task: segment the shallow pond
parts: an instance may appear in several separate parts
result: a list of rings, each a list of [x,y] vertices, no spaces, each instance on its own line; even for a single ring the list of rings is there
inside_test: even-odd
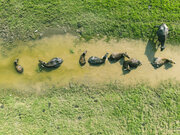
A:
[[[161,53],[159,49],[155,52],[150,43],[140,41],[132,40],[122,40],[118,42],[114,41],[106,42],[102,40],[98,41],[91,41],[87,43],[83,42],[77,42],[76,37],[66,34],[68,35],[58,35],[41,39],[42,40],[27,42],[17,42],[19,46],[8,52],[8,56],[4,56],[0,55],[0,86],[7,88],[40,88],[45,85],[65,85],[71,82],[87,83],[89,85],[97,83],[118,81],[126,84],[135,83],[143,81],[147,81],[152,84],[158,83],[160,81],[168,79],[173,79],[180,80],[180,61],[180,48],[176,46],[167,45],[167,48]],[[86,61],[91,56],[96,56],[101,57],[107,52],[110,54],[114,52],[127,52],[130,57],[137,58],[142,62],[142,66],[141,66],[127,74],[123,74],[122,70],[122,66],[120,62],[110,63],[107,59],[105,64],[100,66],[90,66],[87,61],[85,66],[81,67],[79,64],[79,58],[83,51],[87,50]],[[40,71],[38,65],[38,60],[47,61],[54,57],[61,57],[64,61],[62,65],[58,69],[50,71]],[[158,69],[154,69],[150,63],[150,62],[154,56],[171,58],[177,63],[171,67],[167,67],[163,66]],[[18,74],[15,69],[13,62],[16,58],[19,58],[19,64],[24,67],[24,74]]]

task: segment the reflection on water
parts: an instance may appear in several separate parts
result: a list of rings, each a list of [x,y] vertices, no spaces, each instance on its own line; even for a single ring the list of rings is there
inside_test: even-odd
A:
[[[126,84],[138,82],[142,81],[148,81],[153,84],[153,83],[170,78],[174,78],[180,80],[179,72],[180,64],[177,62],[180,58],[179,54],[180,50],[178,47],[169,46],[161,53],[158,49],[155,55],[146,47],[147,43],[141,41],[129,40],[131,41],[123,40],[119,42],[112,41],[108,43],[101,41],[91,41],[87,43],[74,42],[77,40],[74,36],[66,35],[62,36],[62,35],[57,36],[49,37],[39,40],[26,43],[18,41],[19,47],[9,52],[8,51],[8,56],[0,56],[0,87],[31,88],[38,88],[46,84],[60,85],[64,85],[70,82],[75,82],[86,83],[90,84],[97,83],[113,81],[117,80]],[[122,62],[111,63],[106,59],[106,63],[100,66],[90,66],[87,61],[85,67],[84,65],[82,68],[79,64],[79,56],[87,49],[86,60],[91,56],[103,57],[107,51],[109,54],[119,52],[127,52],[129,56],[137,59],[142,62],[142,66],[141,66],[127,74],[123,75],[122,66]],[[41,71],[38,66],[38,60],[47,61],[54,57],[61,57],[64,61],[60,67],[54,70],[47,72],[43,70]],[[150,63],[151,57],[155,57],[153,56],[164,57],[175,59],[176,63],[173,67],[162,67],[156,70],[152,67]],[[24,74],[18,74],[14,68],[13,61],[19,57],[19,64],[24,67]],[[144,50],[146,51],[144,55]]]

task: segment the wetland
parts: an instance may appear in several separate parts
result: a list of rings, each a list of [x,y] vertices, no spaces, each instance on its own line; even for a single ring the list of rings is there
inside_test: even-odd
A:
[[[167,44],[167,49],[162,52],[161,53],[160,49],[155,50],[154,45],[149,42],[145,42],[138,40],[128,40],[124,39],[119,41],[113,40],[106,42],[102,39],[97,41],[96,40],[92,40],[88,42],[81,42],[77,40],[77,37],[69,34],[63,35],[55,35],[50,37],[46,37],[40,40],[26,42],[20,41],[16,41],[17,47],[9,51],[8,51],[6,55],[0,55],[0,72],[1,76],[0,81],[0,86],[7,88],[7,87],[21,89],[34,88],[38,88],[48,85],[46,84],[61,86],[69,84],[70,82],[79,83],[89,84],[91,85],[105,82],[105,83],[117,81],[128,85],[133,83],[147,82],[153,85],[165,80],[172,79],[180,81],[180,77],[178,73],[179,72],[180,64],[178,61],[180,58],[179,54],[180,50],[179,46],[174,46]],[[124,73],[122,69],[122,60],[115,63],[111,63],[107,59],[104,65],[98,66],[92,66],[87,62],[85,66],[80,66],[78,62],[80,55],[87,49],[86,62],[90,56],[103,57],[105,53],[109,52],[109,56],[112,53],[126,52],[130,57],[135,58],[141,61],[142,65],[128,73]],[[61,57],[64,61],[60,67],[56,69],[51,71],[41,70],[38,65],[39,60],[47,61],[54,57]],[[172,66],[163,66],[155,70],[151,64],[154,57],[162,57],[171,58],[177,63]],[[18,58],[19,60],[19,64],[24,67],[24,74],[18,74],[14,68],[13,61]]]

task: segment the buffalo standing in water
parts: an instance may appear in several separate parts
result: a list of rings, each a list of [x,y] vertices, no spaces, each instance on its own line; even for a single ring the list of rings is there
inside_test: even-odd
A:
[[[16,59],[14,62],[15,67],[17,72],[19,73],[23,73],[23,67],[22,66],[18,64],[19,60],[20,59]]]
[[[92,56],[88,59],[88,63],[91,65],[100,65],[104,63],[105,63],[106,59],[108,55],[108,53],[107,53],[102,57],[104,58],[99,58],[95,56]]]
[[[162,45],[161,46],[161,50],[162,52],[165,48],[165,43],[168,33],[168,28],[166,24],[161,24],[160,26],[156,26],[154,27],[158,27],[157,33],[158,39],[159,43],[160,42],[158,46]]]
[[[108,60],[111,61],[112,61],[116,62],[122,58],[124,58],[125,57],[130,58],[126,52],[124,53],[113,53],[109,56]]]
[[[176,63],[171,59],[164,58],[158,57],[156,59],[155,57],[152,63],[152,65],[156,68],[158,68],[167,63],[174,64]]]
[[[50,68],[57,68],[63,63],[63,59],[59,58],[57,58],[57,57],[52,59],[48,62],[47,63],[40,60],[39,59],[39,63],[41,67]]]
[[[87,52],[86,50],[85,53],[84,51],[80,57],[79,62],[79,63],[82,67],[83,66],[86,64],[85,56]]]
[[[136,59],[132,58],[128,59],[127,60],[125,59],[123,63],[123,70],[128,71],[130,71],[132,67],[133,68],[137,68],[138,66],[142,65],[140,61]]]

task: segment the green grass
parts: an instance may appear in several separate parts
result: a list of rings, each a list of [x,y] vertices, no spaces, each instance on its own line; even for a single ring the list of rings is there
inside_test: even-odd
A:
[[[50,28],[61,29],[72,32],[76,32],[83,38],[87,40],[94,38],[101,38],[105,36],[109,38],[114,37],[118,39],[123,38],[127,38],[140,39],[147,40],[151,34],[154,25],[159,25],[162,23],[166,23],[171,31],[168,38],[168,42],[173,43],[180,43],[180,1],[178,0],[0,0],[0,37],[8,41],[12,41],[18,39],[23,40],[38,39],[44,31]],[[152,6],[149,10],[148,6]]]
[[[150,87],[145,84],[138,85],[129,87],[125,87],[119,84],[110,83],[108,85],[97,87],[82,85],[70,85],[70,87],[58,88],[51,88],[39,94],[29,94],[14,90],[9,91],[5,90],[1,90],[0,97],[0,134],[15,134],[13,135],[22,134],[59,134],[63,135],[78,134],[83,135],[90,134],[95,135],[100,134],[107,135],[111,134],[120,135],[118,134],[131,135],[139,135],[172,134],[178,134],[180,125],[179,121],[180,115],[178,110],[180,93],[179,92],[179,86],[180,84],[164,83],[155,88]]]
[[[0,134],[54,134],[82,134],[96,135],[99,134],[107,135],[112,134],[117,135],[121,134],[128,135],[139,134],[143,135],[166,134],[179,134],[180,128],[179,92],[180,84],[165,83],[160,85],[155,89],[145,84],[129,87],[122,86],[119,84],[109,84],[105,86],[96,87],[80,85],[73,85],[67,88],[61,88],[53,87],[45,90],[38,94],[25,92],[18,90],[0,89]],[[107,37],[107,39],[116,38],[116,39],[125,38],[140,39],[147,40],[151,34],[154,25],[159,25],[165,22],[171,30],[167,41],[170,43],[180,44],[180,0],[0,0],[0,37],[5,41],[1,45],[7,46],[11,48],[14,47],[13,41],[18,40],[32,40],[39,39],[47,30],[51,29],[55,31],[65,31],[75,33],[85,40],[89,40],[93,38],[99,38]],[[73,49],[69,51],[73,54]],[[151,6],[150,10],[147,6]]]

